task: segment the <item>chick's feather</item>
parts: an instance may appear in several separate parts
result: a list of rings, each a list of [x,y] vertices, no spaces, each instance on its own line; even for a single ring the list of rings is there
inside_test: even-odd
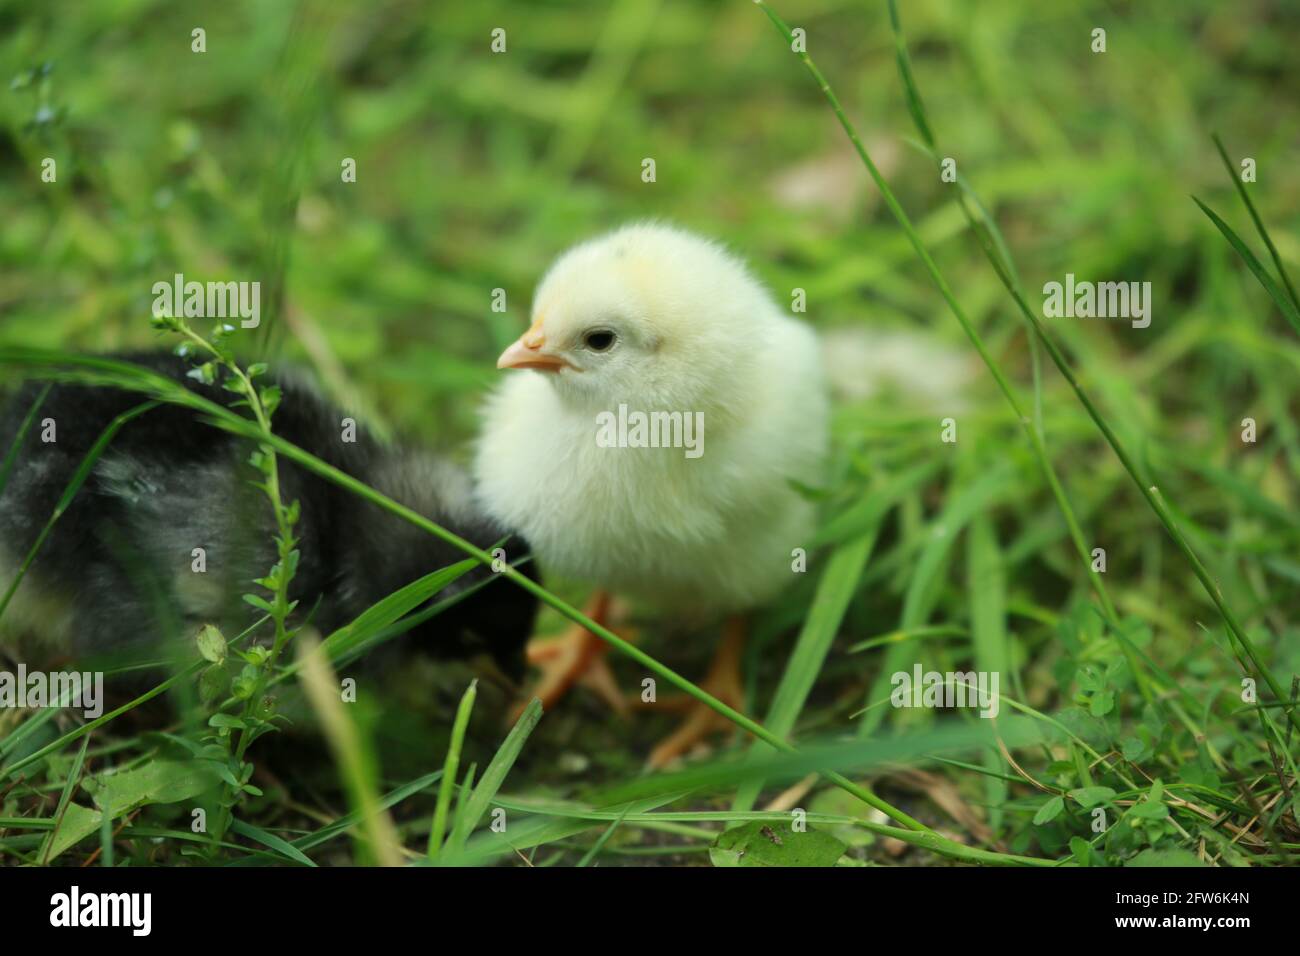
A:
[[[166,640],[192,635],[198,624],[211,621],[238,632],[256,619],[241,597],[276,559],[272,537],[277,529],[264,496],[254,486],[247,442],[211,427],[182,406],[162,405],[127,423],[99,460],[89,478],[45,539],[0,623],[0,652],[74,656],[151,654]],[[329,633],[403,585],[465,558],[459,550],[282,458],[278,469],[284,502],[298,502],[302,515],[294,529],[300,555],[291,595],[318,628]],[[487,549],[510,535],[476,507],[468,479],[452,462],[408,445],[381,443],[361,427],[344,439],[341,410],[331,405],[300,375],[276,376],[284,394],[272,425],[282,437]],[[9,585],[83,458],[111,420],[141,401],[139,396],[121,390],[66,383],[54,386],[41,406],[41,415],[57,424],[57,440],[48,444],[29,432],[0,498],[0,587]],[[520,676],[536,601],[520,588],[501,586],[486,569],[475,569],[437,595],[444,599],[488,580],[492,584],[417,627],[406,642],[438,656],[489,651],[507,673]],[[219,387],[196,383],[183,360],[163,353],[132,353],[122,358],[177,380],[215,402],[228,399]],[[41,391],[34,381],[21,389],[0,416],[0,448],[11,446],[20,420]],[[525,558],[528,546],[516,537],[505,544],[512,560]]]
[[[576,349],[571,356],[581,371],[515,372],[489,400],[475,464],[478,490],[486,510],[502,523],[521,530],[548,571],[688,612],[717,613],[743,610],[770,598],[791,580],[792,549],[809,546],[814,510],[794,484],[817,484],[826,451],[828,404],[817,344],[811,328],[783,313],[738,260],[713,243],[668,227],[641,224],[593,241],[561,257],[539,287],[534,317],[547,339],[568,342],[585,326],[610,324],[635,343],[620,364],[607,367]],[[620,403],[633,411],[702,414],[703,438],[700,457],[688,457],[681,448],[603,447],[597,442],[600,412],[617,413]]]

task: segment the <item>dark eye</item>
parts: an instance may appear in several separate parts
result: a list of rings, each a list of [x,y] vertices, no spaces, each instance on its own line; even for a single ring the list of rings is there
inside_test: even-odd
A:
[[[615,344],[617,337],[613,331],[605,329],[590,330],[584,334],[583,343],[586,348],[595,352],[606,352]]]

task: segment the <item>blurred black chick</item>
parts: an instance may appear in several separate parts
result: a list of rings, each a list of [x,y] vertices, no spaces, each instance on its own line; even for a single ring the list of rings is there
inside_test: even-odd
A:
[[[43,545],[0,623],[0,647],[49,660],[141,659],[158,653],[167,635],[192,636],[202,623],[216,623],[232,637],[260,615],[240,599],[275,562],[273,512],[248,461],[252,443],[204,423],[188,408],[162,404],[123,426]],[[280,457],[282,500],[301,503],[296,531],[301,555],[290,596],[323,634],[349,622],[375,602],[419,577],[466,558],[458,549]],[[302,377],[271,376],[284,394],[271,422],[276,434],[487,550],[509,534],[474,507],[469,478],[445,460],[398,445],[384,445],[358,424],[345,441],[345,414],[328,403]],[[146,396],[111,388],[58,383],[51,388],[30,428],[0,498],[0,595],[7,588],[87,452],[114,418],[144,401]],[[441,657],[468,657],[486,651],[504,674],[517,681],[524,671],[523,647],[531,631],[537,605],[533,596],[509,582],[494,581],[378,650],[391,659],[393,644]],[[114,356],[176,379],[213,402],[228,404],[231,394],[188,377],[190,363],[174,355],[152,352]],[[10,448],[42,386],[32,381],[19,389],[0,416],[0,458]],[[443,601],[494,576],[479,566],[432,599]],[[501,543],[511,564],[527,555],[527,546],[517,536]],[[55,441],[46,442],[49,419]]]

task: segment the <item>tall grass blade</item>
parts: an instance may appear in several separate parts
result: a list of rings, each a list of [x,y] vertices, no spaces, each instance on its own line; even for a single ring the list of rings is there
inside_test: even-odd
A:
[[[525,709],[485,770],[456,823],[448,843],[449,852],[458,852],[464,848],[467,838],[487,810],[522,750],[524,744],[542,716],[542,705],[540,699],[534,698]]]
[[[17,458],[27,434],[30,430],[52,386],[52,383],[46,383],[29,409],[13,439],[0,468],[0,495],[4,491]]]
[[[767,715],[765,724],[769,730],[784,737],[791,733],[828,654],[863,573],[876,539],[877,529],[873,528],[861,537],[839,546],[832,554],[819,581],[811,608],[802,628]],[[741,788],[732,804],[732,810],[745,811],[752,808],[761,788],[761,781],[754,781]],[[771,748],[756,743],[754,752],[769,752]]]
[[[1236,234],[1226,222],[1197,197],[1193,196],[1193,200],[1236,251],[1296,331],[1300,334],[1300,311],[1295,303],[1263,266],[1255,255]]]
[[[971,633],[975,664],[978,671],[999,674],[1002,687],[1010,683],[1010,656],[1005,625],[1006,575],[991,519],[987,514],[980,514],[972,522],[967,535],[967,574],[970,599]],[[1001,772],[1007,769],[1006,763],[996,747],[985,750],[984,764],[991,774],[985,778],[985,798],[990,810],[989,823],[994,833],[1000,833],[1004,808],[1009,791]]]
[[[357,840],[358,855],[386,867],[402,865],[401,841],[391,818],[381,805],[374,786],[376,771],[374,756],[353,719],[347,713],[339,693],[339,682],[319,641],[306,632],[295,639],[301,663],[300,679],[309,700],[320,721],[323,733],[333,752],[352,807],[359,815],[363,840]]]
[[[1259,234],[1269,252],[1279,276],[1290,294],[1290,300],[1300,308],[1300,297],[1291,281],[1273,241],[1245,187],[1245,183],[1234,167],[1218,134],[1214,133],[1212,138],[1231,180],[1248,211]]]
[[[455,716],[447,754],[428,841],[427,854],[431,860],[436,858],[441,848],[446,829],[452,794],[457,777],[461,750],[477,694],[477,680],[473,680],[462,697]]]
[[[53,512],[29,550],[0,602],[0,617],[2,617],[23,579],[28,572],[39,550],[90,474],[121,428],[134,419],[158,406],[159,402],[151,401],[140,404],[116,417],[104,430],[83,458],[60,498]]]

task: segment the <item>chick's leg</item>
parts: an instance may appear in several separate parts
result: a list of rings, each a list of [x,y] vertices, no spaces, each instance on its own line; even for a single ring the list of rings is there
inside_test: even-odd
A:
[[[608,645],[581,625],[574,625],[558,638],[531,641],[527,648],[528,661],[540,669],[541,675],[537,684],[527,698],[539,697],[545,710],[549,710],[560,701],[575,683],[588,687],[620,715],[626,711],[626,704],[606,660]],[[598,590],[583,612],[600,626],[608,626],[613,600],[608,592]],[[523,711],[520,706],[514,716]]]
[[[723,702],[738,710],[743,702],[743,686],[740,667],[746,636],[746,620],[736,615],[726,622],[723,637],[701,687]],[[688,752],[697,744],[715,732],[725,730],[735,731],[735,725],[720,714],[703,704],[692,700],[687,710],[687,715],[676,731],[654,748],[647,762],[651,768],[662,768]]]

